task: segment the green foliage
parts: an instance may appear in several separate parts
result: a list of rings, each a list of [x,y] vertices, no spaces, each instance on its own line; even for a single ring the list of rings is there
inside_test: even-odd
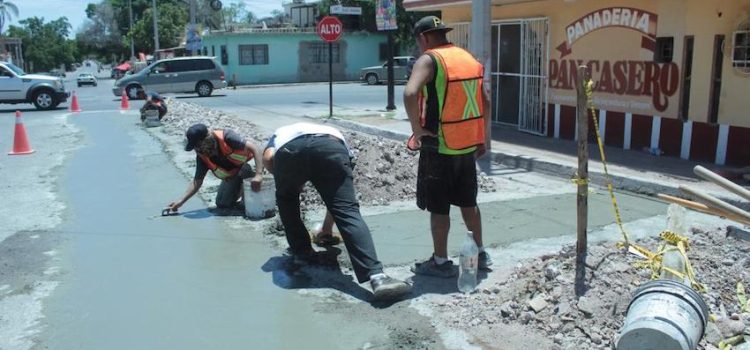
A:
[[[160,48],[166,48],[179,46],[181,38],[185,31],[185,24],[188,20],[188,13],[184,6],[175,5],[167,3],[158,6],[158,16],[159,38]],[[131,34],[137,44],[136,46],[139,52],[154,52],[154,43],[153,12],[150,8],[143,12],[141,20],[135,23],[133,30],[128,33],[124,39],[128,46]]]
[[[11,2],[6,0],[0,0],[0,35],[2,35],[3,30],[6,23],[10,21],[14,17],[18,17],[19,13],[17,6]]]
[[[66,17],[62,17],[51,22],[45,23],[43,18],[35,17],[32,17],[19,21],[20,26],[11,26],[8,31],[8,35],[21,38],[23,42],[23,52],[26,62],[33,64],[34,70],[49,70],[63,64],[69,67],[72,63],[77,62],[80,58],[77,45],[73,40],[66,39],[70,32],[71,27]]]

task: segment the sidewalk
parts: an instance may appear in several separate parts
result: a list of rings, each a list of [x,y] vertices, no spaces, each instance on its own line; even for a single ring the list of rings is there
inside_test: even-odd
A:
[[[604,146],[608,170],[612,177],[613,185],[617,189],[654,196],[659,193],[685,197],[679,189],[679,185],[688,185],[716,196],[728,202],[746,209],[750,206],[740,197],[714,184],[697,177],[692,170],[698,164],[716,172],[732,169],[714,164],[696,162],[674,157],[656,156],[640,151]],[[572,179],[577,169],[577,142],[534,135],[518,131],[515,127],[503,126],[494,126],[492,132],[492,160],[512,169],[539,172]],[[411,133],[411,128],[402,108],[393,112],[377,114],[370,113],[365,116],[351,115],[331,118],[331,122],[347,128],[405,142]],[[596,143],[589,143],[589,171],[590,181],[597,185],[606,187],[606,179]]]

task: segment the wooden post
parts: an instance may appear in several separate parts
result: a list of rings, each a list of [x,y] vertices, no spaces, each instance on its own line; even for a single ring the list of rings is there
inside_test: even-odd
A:
[[[590,74],[586,66],[579,66],[577,73],[577,124],[578,146],[578,167],[577,176],[578,180],[577,193],[577,233],[576,256],[576,281],[575,285],[576,295],[583,295],[585,292],[585,266],[587,250],[587,229],[588,207],[588,115],[588,98],[586,94],[586,85],[590,79]]]

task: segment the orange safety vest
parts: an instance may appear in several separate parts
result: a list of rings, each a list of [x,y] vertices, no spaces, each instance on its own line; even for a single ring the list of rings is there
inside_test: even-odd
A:
[[[452,44],[425,51],[433,57],[436,63],[434,75],[438,101],[440,126],[446,147],[452,150],[463,150],[485,143],[485,133],[483,95],[483,66],[469,52]],[[419,105],[424,109],[424,103]]]
[[[216,177],[222,180],[236,175],[240,170],[241,166],[255,157],[253,153],[244,149],[240,150],[234,150],[225,142],[223,130],[213,130],[213,133],[217,141],[220,153],[224,157],[237,167],[233,169],[226,169],[221,167],[216,164],[206,155],[198,153],[200,158],[212,172]]]

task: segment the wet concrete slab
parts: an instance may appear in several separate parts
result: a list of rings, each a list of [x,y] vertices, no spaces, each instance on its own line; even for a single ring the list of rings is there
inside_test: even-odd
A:
[[[284,275],[283,264],[268,264],[281,258],[270,247],[260,232],[239,232],[228,230],[219,219],[206,212],[204,203],[195,198],[185,204],[183,216],[158,217],[163,206],[183,193],[187,181],[170,163],[159,144],[135,125],[135,117],[114,112],[75,116],[75,122],[86,134],[83,148],[76,153],[64,169],[61,180],[62,196],[69,206],[67,217],[58,232],[69,239],[61,254],[63,279],[57,291],[45,304],[45,329],[37,340],[37,349],[198,349],[277,348],[350,349],[359,347],[377,335],[388,333],[385,325],[372,324],[366,317],[357,322],[337,314],[316,313],[315,299],[300,294],[296,288],[307,286],[305,277],[289,275],[303,282],[296,285],[281,285],[277,278]],[[337,337],[322,337],[335,328]],[[346,291],[354,295],[357,284]],[[361,287],[360,295],[369,295]]]
[[[482,215],[484,245],[491,247],[498,247],[525,240],[563,236],[576,237],[576,194],[567,194],[543,195],[527,198],[488,202],[479,204]],[[365,216],[365,219],[372,232],[380,260],[387,265],[402,265],[428,258],[433,250],[429,222],[430,213],[420,210],[407,210],[385,214]],[[666,213],[666,204],[641,196],[624,193],[616,193],[623,220],[627,222]],[[614,222],[611,200],[605,189],[589,195],[589,215],[588,226],[591,231]],[[449,236],[449,254],[457,257],[466,229],[458,208],[451,207],[451,230]]]

